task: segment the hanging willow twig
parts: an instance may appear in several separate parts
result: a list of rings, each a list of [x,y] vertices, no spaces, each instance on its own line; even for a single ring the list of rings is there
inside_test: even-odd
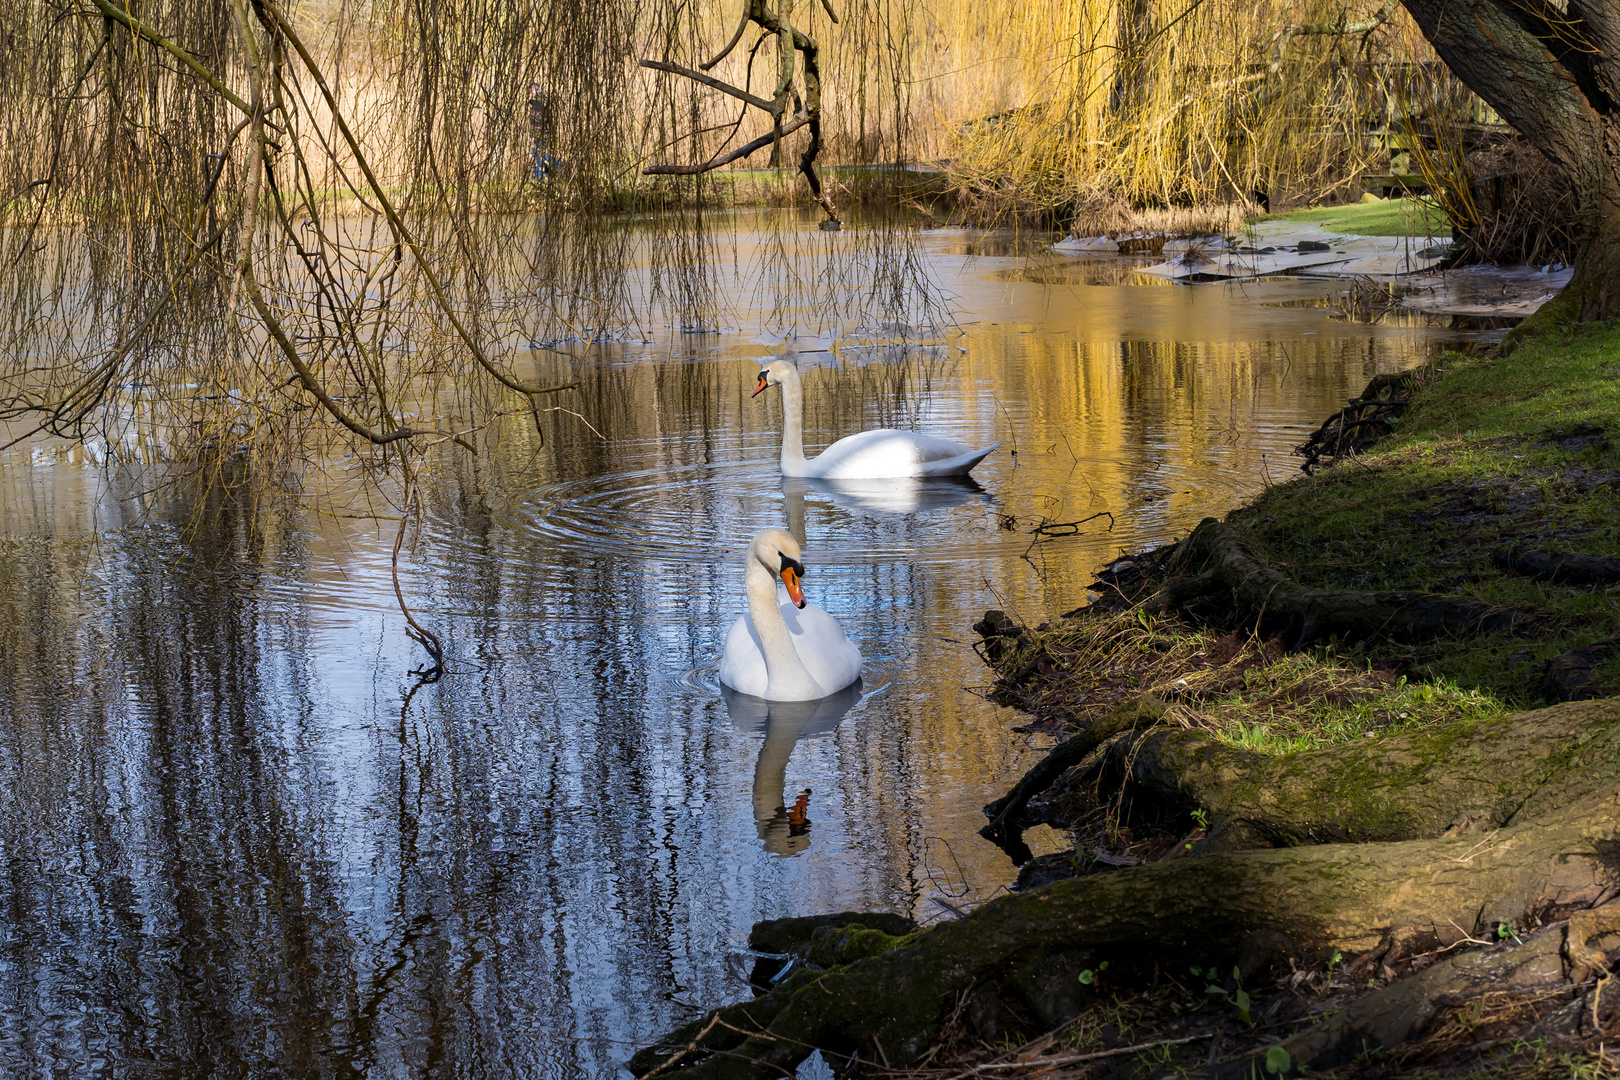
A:
[[[772,131],[732,151],[717,153],[702,164],[649,166],[642,171],[648,175],[695,175],[710,172],[752,155],[768,146],[779,146],[784,137],[804,127],[809,127],[809,141],[799,160],[799,170],[805,178],[815,201],[824,209],[829,222],[836,226],[841,220],[833,200],[825,190],[816,162],[822,148],[820,46],[791,23],[792,0],[780,0],[781,10],[774,9],[764,0],[748,0],[743,16],[728,44],[698,71],[669,61],[641,60],[641,67],[678,75],[726,94],[766,113],[772,120]],[[735,49],[750,22],[777,40],[778,80],[769,100],[705,74]],[[795,54],[803,55],[802,93],[795,88]],[[821,0],[832,22],[838,22],[829,0]],[[796,116],[788,117],[790,103],[799,106]]]

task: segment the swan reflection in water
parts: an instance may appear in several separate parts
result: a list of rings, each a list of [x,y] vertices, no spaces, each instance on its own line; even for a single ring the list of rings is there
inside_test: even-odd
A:
[[[843,480],[783,476],[782,481],[788,530],[803,542],[806,495],[819,495],[843,509],[880,517],[901,517],[940,510],[976,501],[993,502],[989,492],[969,476],[958,477]]]
[[[857,681],[834,694],[814,701],[768,701],[722,687],[722,695],[732,722],[746,732],[765,734],[754,773],[752,801],[758,835],[768,853],[781,856],[794,856],[810,847],[808,808],[810,788],[799,791],[791,808],[786,797],[786,770],[792,752],[799,740],[831,731],[861,698],[861,683]]]

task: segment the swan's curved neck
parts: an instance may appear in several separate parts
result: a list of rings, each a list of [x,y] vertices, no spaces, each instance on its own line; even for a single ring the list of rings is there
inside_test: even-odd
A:
[[[750,553],[745,574],[749,612],[759,637],[767,672],[767,697],[812,700],[826,695],[808,672],[800,658],[778,602],[775,577]]]
[[[806,460],[803,448],[803,397],[801,380],[797,370],[790,370],[781,381],[784,426],[780,465],[785,473],[791,473],[790,466],[803,464]]]

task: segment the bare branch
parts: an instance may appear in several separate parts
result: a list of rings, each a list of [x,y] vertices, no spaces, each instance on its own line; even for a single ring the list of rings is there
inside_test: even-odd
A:
[[[736,30],[731,39],[722,50],[707,62],[700,65],[701,70],[708,71],[720,63],[736,46],[742,38],[751,19],[751,12],[752,4],[748,2],[745,6]]]
[[[752,154],[777,141],[779,137],[788,135],[811,122],[813,118],[808,115],[801,115],[780,128],[752,141],[725,155],[701,164],[681,166],[676,165],[650,166],[643,170],[644,175],[695,175],[712,171]]]
[[[666,72],[682,76],[717,90],[777,116],[777,109],[774,103],[749,93],[696,70],[672,63],[650,60],[640,60],[640,67]]]

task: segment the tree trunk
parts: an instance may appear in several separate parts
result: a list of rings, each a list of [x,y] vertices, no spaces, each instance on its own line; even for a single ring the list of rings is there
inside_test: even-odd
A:
[[[1570,0],[1566,12],[1535,0],[1401,0],[1434,48],[1454,73],[1570,178],[1578,199],[1582,245],[1570,284],[1509,337],[1508,347],[1538,330],[1564,322],[1601,320],[1620,313],[1620,51],[1620,4],[1613,0]]]

